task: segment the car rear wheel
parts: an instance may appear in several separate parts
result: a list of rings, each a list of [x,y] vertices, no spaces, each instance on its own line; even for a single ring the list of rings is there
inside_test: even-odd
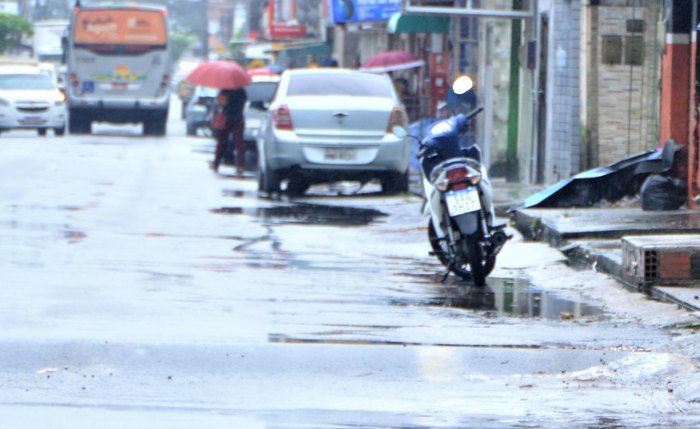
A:
[[[303,178],[297,177],[291,177],[287,185],[286,191],[289,196],[301,196],[309,189],[310,185],[309,181]]]
[[[57,136],[64,136],[65,132],[65,126],[63,127],[55,128],[54,130],[54,134]]]
[[[389,173],[380,179],[382,190],[382,192],[390,194],[395,193],[403,193],[408,191],[408,181],[409,183],[408,171],[402,173],[395,172]]]
[[[271,196],[274,193],[279,193],[280,189],[280,185],[281,179],[279,173],[273,170],[268,168],[267,166],[263,166],[258,169],[258,185],[259,191],[266,193]]]
[[[47,129],[45,128],[38,128],[37,131],[38,135],[41,136],[46,136],[47,134]]]

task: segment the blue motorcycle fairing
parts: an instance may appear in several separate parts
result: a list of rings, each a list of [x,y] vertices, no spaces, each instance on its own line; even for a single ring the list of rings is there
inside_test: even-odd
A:
[[[465,148],[460,147],[460,132],[468,126],[468,120],[464,115],[460,114],[452,118],[439,122],[432,126],[429,136],[423,139],[421,146],[421,153],[427,154],[423,158],[421,164],[426,177],[429,177],[435,166],[446,160],[454,158],[466,157],[474,159],[481,163],[481,151],[475,144]]]

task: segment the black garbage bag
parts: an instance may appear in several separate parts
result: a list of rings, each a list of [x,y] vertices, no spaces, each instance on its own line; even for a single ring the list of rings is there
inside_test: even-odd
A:
[[[640,188],[640,199],[642,210],[674,210],[678,209],[686,203],[687,195],[687,185],[683,180],[672,177],[660,175],[649,175]]]

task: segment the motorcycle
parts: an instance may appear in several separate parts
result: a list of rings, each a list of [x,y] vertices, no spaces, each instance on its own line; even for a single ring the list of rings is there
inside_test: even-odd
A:
[[[511,236],[504,231],[506,224],[494,225],[495,216],[492,201],[492,190],[486,169],[481,163],[481,153],[477,145],[460,148],[460,136],[469,129],[469,121],[484,109],[480,107],[466,115],[460,114],[435,124],[420,144],[419,158],[425,199],[424,214],[429,215],[428,234],[432,252],[447,269],[443,282],[451,272],[482,287],[486,278],[494,268],[497,255]],[[455,90],[459,95],[457,84]]]

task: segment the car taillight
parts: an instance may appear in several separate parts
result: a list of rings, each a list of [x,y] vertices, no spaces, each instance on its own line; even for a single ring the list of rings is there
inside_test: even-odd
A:
[[[170,77],[168,74],[164,74],[162,77],[161,84],[161,88],[164,89],[168,87],[170,79]]]
[[[72,86],[76,88],[78,87],[79,83],[76,73],[71,73],[69,77]]]
[[[291,113],[287,105],[282,105],[273,112],[273,120],[275,128],[279,130],[293,130],[293,126],[292,122]]]
[[[392,132],[394,126],[407,127],[408,121],[405,113],[402,109],[398,108],[394,108],[391,113],[389,123],[387,129],[388,132]]]

